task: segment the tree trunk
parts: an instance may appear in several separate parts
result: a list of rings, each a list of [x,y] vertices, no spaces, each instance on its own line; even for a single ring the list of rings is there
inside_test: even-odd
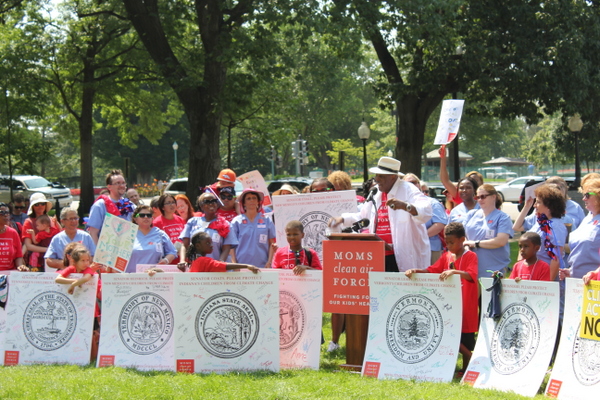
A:
[[[83,89],[81,105],[81,113],[78,122],[79,127],[81,166],[80,174],[81,184],[80,200],[78,213],[81,219],[89,211],[94,201],[93,182],[92,142],[93,122],[93,111],[94,99],[96,91],[94,80],[93,56],[84,60],[83,77]]]

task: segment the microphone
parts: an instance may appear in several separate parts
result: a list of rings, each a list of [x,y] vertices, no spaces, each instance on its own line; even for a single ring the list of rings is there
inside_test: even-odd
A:
[[[377,194],[378,190],[378,188],[377,187],[373,187],[369,192],[368,196],[365,202],[367,202],[372,201],[374,196]]]
[[[349,227],[342,229],[342,233],[350,233],[354,232],[357,233],[363,228],[369,227],[370,221],[367,217],[356,222],[350,227]]]

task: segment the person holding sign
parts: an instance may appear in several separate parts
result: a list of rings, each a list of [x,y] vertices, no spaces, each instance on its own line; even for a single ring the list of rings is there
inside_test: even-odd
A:
[[[134,217],[132,222],[139,226],[134,243],[132,252],[125,272],[130,273],[135,273],[137,264],[148,264],[152,265],[159,264],[170,264],[176,256],[177,252],[168,235],[163,231],[153,226],[152,219],[152,208],[147,205],[142,205],[135,210]]]
[[[227,263],[215,260],[209,256],[213,251],[213,243],[209,233],[200,231],[192,237],[190,247],[187,255],[187,259],[194,260],[191,265],[189,272],[225,272],[228,270],[247,269],[256,274],[260,270],[255,266],[247,264]],[[178,268],[185,272],[186,263],[179,263]]]
[[[302,247],[302,240],[304,237],[304,227],[300,221],[293,220],[287,223],[285,229],[288,246],[277,249],[273,258],[272,268],[281,269],[293,269],[294,275],[301,275],[308,269],[313,269],[322,270],[321,262],[315,250]]]
[[[463,367],[459,374],[465,372],[470,361],[475,344],[475,333],[478,329],[478,289],[477,285],[478,273],[478,256],[474,253],[465,249],[465,229],[461,223],[450,223],[445,228],[445,238],[448,250],[436,263],[425,269],[409,269],[404,273],[409,278],[415,273],[440,273],[440,280],[444,280],[455,273],[461,277],[461,284],[463,313],[460,346],[459,350],[463,357]]]
[[[73,294],[76,287],[81,286],[91,280],[95,273],[91,267],[92,258],[88,249],[83,245],[79,243],[71,243],[65,250],[64,269],[58,271],[58,275],[54,281],[58,284],[69,284],[68,294]],[[71,273],[79,273],[84,275],[80,278],[68,278]]]
[[[442,145],[439,150],[440,162],[440,180],[448,192],[448,195],[453,202],[457,205],[463,201],[460,195],[459,191],[457,187],[450,179],[447,168],[447,156],[446,145]],[[474,179],[477,183],[477,186],[481,186],[484,182],[482,174],[476,171],[471,171],[464,176]]]
[[[126,183],[121,170],[113,170],[106,175],[106,184],[108,189],[109,195],[100,195],[90,209],[89,218],[87,224],[87,230],[92,237],[96,245],[97,245],[102,227],[103,226],[106,212],[131,222],[134,209],[134,204],[128,199],[123,197],[127,188]]]
[[[471,177],[464,177],[458,184],[458,191],[461,202],[455,206],[449,214],[450,222],[459,222],[464,223],[467,214],[472,210],[481,208],[475,197],[479,185],[476,180]]]
[[[370,195],[358,213],[346,213],[331,219],[328,224],[333,227],[341,225],[350,226],[355,222],[365,218],[370,219],[369,231],[377,235],[386,242],[385,264],[385,271],[390,272],[405,271],[415,266],[421,270],[430,265],[431,252],[425,223],[432,218],[431,204],[425,195],[413,185],[398,178],[405,175],[400,172],[401,161],[389,157],[381,157],[377,166],[369,170],[375,177],[378,190],[374,195]]]

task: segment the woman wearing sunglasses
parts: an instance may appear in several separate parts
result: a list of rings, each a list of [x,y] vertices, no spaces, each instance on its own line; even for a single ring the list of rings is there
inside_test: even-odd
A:
[[[463,222],[467,239],[464,244],[469,246],[478,256],[478,277],[491,277],[492,273],[487,271],[504,271],[510,262],[509,238],[513,236],[512,222],[509,215],[500,210],[503,201],[491,184],[483,184],[477,191],[475,198],[480,208],[469,212]]]
[[[185,261],[187,249],[190,244],[190,238],[194,236],[197,232],[203,231],[209,233],[212,239],[213,245],[213,252],[207,256],[219,261],[226,261],[231,248],[237,247],[238,243],[236,235],[231,230],[230,225],[224,218],[217,216],[217,210],[220,204],[218,200],[212,192],[205,192],[199,196],[198,201],[199,209],[203,212],[203,216],[193,217],[186,224],[179,237],[182,241],[183,245],[179,252],[181,262]]]
[[[2,252],[0,252],[0,271],[16,269],[23,266],[23,258],[20,238],[17,232],[12,228],[8,226],[10,211],[8,205],[4,203],[0,203],[0,247],[2,248]]]
[[[152,209],[149,205],[142,205],[137,207],[133,215],[132,222],[138,226],[138,231],[135,239],[132,253],[125,272],[130,273],[134,273],[138,264],[147,264],[151,265],[162,264],[170,264],[177,255],[176,250],[167,234],[161,230],[153,226]]]
[[[581,278],[588,273],[596,270],[600,264],[600,179],[591,179],[589,180],[584,180],[580,190],[583,194],[583,201],[589,213],[582,221],[577,229],[572,232],[569,237],[570,254],[568,260],[568,269],[561,270],[561,278],[568,277]]]

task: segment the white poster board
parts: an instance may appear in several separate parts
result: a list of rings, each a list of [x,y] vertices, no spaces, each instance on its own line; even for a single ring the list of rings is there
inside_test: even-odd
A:
[[[566,282],[565,297],[565,309],[562,330],[558,352],[546,390],[546,395],[550,397],[556,397],[560,399],[571,399],[575,400],[596,398],[600,390],[600,341],[579,338],[583,296],[588,290],[583,284],[582,279],[568,278]]]
[[[141,370],[174,370],[174,345],[173,274],[158,273],[151,277],[147,274],[137,273],[133,274],[103,274],[102,279],[103,286],[102,325],[97,363],[98,367],[110,366],[131,367]]]
[[[356,193],[351,190],[346,191],[339,191],[292,195],[274,196],[273,201],[277,239],[277,243],[279,247],[287,246],[285,227],[289,221],[298,220],[302,222],[305,236],[303,240],[303,245],[316,251],[322,261],[322,242],[326,239],[325,233],[329,220],[333,217],[339,216],[343,213],[352,213],[357,211]]]
[[[439,274],[414,274],[412,278],[408,278],[403,274],[384,272],[369,272],[370,296],[369,330],[362,372],[363,376],[372,376],[381,379],[414,379],[420,381],[449,382],[453,378],[460,343],[462,316],[461,284],[459,275],[453,275],[444,281],[439,281]]]
[[[132,252],[135,239],[138,229],[137,225],[123,219],[107,213],[101,232],[94,257],[95,262],[112,268],[120,272],[124,272],[126,268]]]
[[[139,273],[146,273],[147,270],[151,268],[159,268],[164,271],[162,272],[169,273],[176,272],[180,273],[182,272],[179,268],[178,269],[176,264],[137,264],[136,267],[136,272]]]
[[[0,307],[0,366],[4,365],[4,351],[5,342],[6,320],[6,309]],[[5,271],[0,271],[0,275],[10,275],[10,270]]]
[[[20,365],[66,363],[70,364],[85,365],[90,362],[91,348],[98,276],[94,275],[93,279],[76,289],[73,295],[67,293],[69,285],[55,283],[56,273],[13,272],[10,276],[9,299],[6,312],[6,338],[4,354],[4,365]],[[72,274],[69,278],[80,278],[82,274]]]
[[[524,199],[526,201],[530,198],[536,199],[535,192],[535,190],[539,187],[545,184],[545,182],[540,182],[540,183],[533,185],[530,186],[525,188],[525,192]]]
[[[458,134],[464,104],[464,100],[453,100],[443,100],[436,136],[434,141],[434,145],[445,145],[451,142]]]
[[[281,369],[309,368],[319,370],[323,303],[323,293],[322,270],[308,270],[302,275],[294,275],[292,270],[274,270],[279,272],[279,296],[280,309],[279,313],[280,359]]]
[[[246,173],[238,177],[237,180],[241,182],[244,189],[250,188],[262,192],[264,195],[263,207],[272,207],[272,200],[269,193],[266,183],[263,176],[258,170],[254,170]],[[237,196],[240,196],[240,193],[236,193]]]
[[[279,337],[279,275],[272,271],[262,271],[257,274],[242,271],[227,273],[193,273],[173,274],[175,295],[175,311],[177,318],[175,329],[175,354],[176,368],[178,372],[204,373],[225,373],[233,371],[244,371],[267,370],[278,372],[280,364]]]
[[[501,280],[503,289],[500,298],[502,314],[498,321],[482,316],[476,344],[471,361],[462,381],[478,388],[492,388],[504,391],[513,391],[518,394],[533,397],[537,392],[547,371],[555,344],[559,311],[559,288],[557,282]],[[483,289],[491,287],[493,278],[481,278],[482,290],[482,309],[486,311],[490,298],[490,293]]]

